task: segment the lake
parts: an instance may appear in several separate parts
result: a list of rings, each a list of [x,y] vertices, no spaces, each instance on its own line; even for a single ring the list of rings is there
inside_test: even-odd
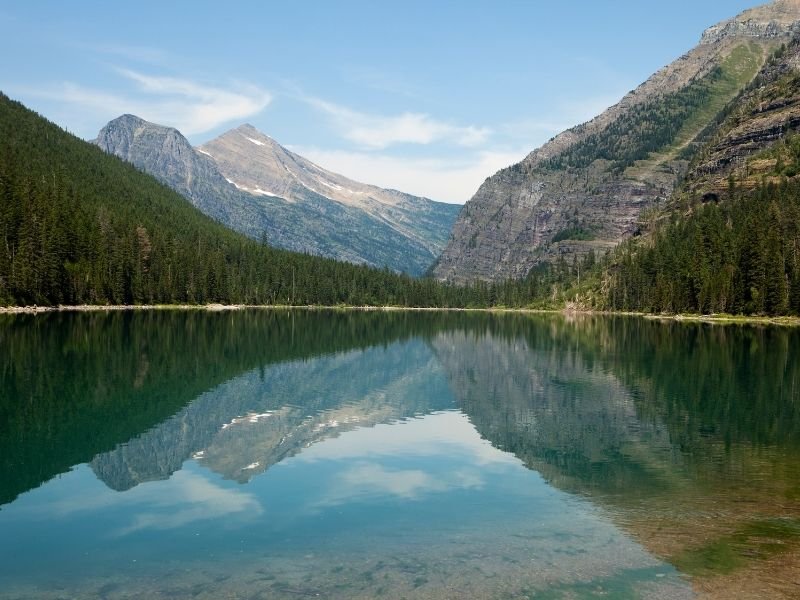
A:
[[[513,314],[249,310],[231,312],[157,311],[0,316],[0,598],[693,598],[800,598],[800,330],[661,322],[641,318]]]

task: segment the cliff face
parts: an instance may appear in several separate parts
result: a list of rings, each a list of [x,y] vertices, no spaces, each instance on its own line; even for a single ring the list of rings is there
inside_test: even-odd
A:
[[[133,115],[123,115],[106,124],[93,142],[106,152],[133,164],[150,174],[188,199],[192,204],[205,213],[222,222],[228,224],[233,218],[237,202],[232,198],[227,198],[233,191],[218,170],[213,160],[195,151],[189,142],[178,130],[151,123]]]
[[[526,157],[523,161],[488,178],[458,216],[452,236],[433,272],[438,278],[460,282],[476,279],[493,280],[524,277],[537,263],[604,251],[637,231],[642,211],[665,203],[685,174],[703,133],[723,109],[752,81],[771,53],[800,29],[800,0],[781,0],[749,11],[706,30],[698,46],[658,72],[615,105],[591,121],[564,132]]]
[[[787,47],[772,58],[753,83],[723,117],[710,134],[703,149],[694,158],[687,174],[680,198],[722,194],[728,190],[730,175],[735,179],[737,185],[746,189],[755,189],[765,181],[779,182],[782,176],[794,177],[798,174],[790,169],[780,172],[779,159],[787,167],[798,159],[790,145],[780,143],[800,130],[800,38],[795,38]]]

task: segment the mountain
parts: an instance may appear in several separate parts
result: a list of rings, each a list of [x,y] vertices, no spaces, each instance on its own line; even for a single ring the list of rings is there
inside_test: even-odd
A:
[[[178,130],[153,124],[128,113],[108,123],[99,133],[94,143],[108,153],[123,159],[159,180],[188,199],[196,207],[216,220],[226,224],[236,220],[252,222],[261,218],[260,211],[241,197],[219,172],[213,160],[195,151],[189,142]],[[242,231],[246,234],[255,232]]]
[[[180,195],[141,170],[68,133],[0,93],[0,227],[3,239],[0,255],[0,305],[208,303],[251,304],[461,305],[487,301],[481,291],[460,289],[364,266],[274,248],[247,238],[203,214]],[[193,175],[211,166],[209,162],[174,162],[174,176],[194,186]],[[170,139],[174,147],[181,148],[179,137]]]
[[[106,151],[132,163],[182,194],[202,211],[228,226],[255,239],[266,239],[276,247],[349,261],[416,275],[424,274],[445,246],[460,207],[359,183],[325,170],[286,149],[251,126],[245,125],[228,132],[196,149],[175,129],[150,123],[132,115],[124,115],[106,124],[94,142]]]
[[[560,134],[520,162],[489,177],[463,209],[453,229],[452,238],[433,270],[439,279],[462,281],[473,279],[494,280],[524,277],[533,266],[563,257],[569,259],[606,251],[639,231],[641,220],[648,210],[662,207],[685,175],[690,162],[719,113],[752,81],[772,52],[800,30],[800,0],[777,0],[705,30],[698,46],[657,73],[595,119]]]

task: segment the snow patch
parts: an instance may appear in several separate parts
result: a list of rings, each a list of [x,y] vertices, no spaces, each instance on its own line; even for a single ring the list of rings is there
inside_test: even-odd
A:
[[[315,189],[307,184],[302,180],[291,170],[286,165],[282,163],[286,171],[304,187],[312,192],[329,200],[335,201],[334,199],[327,195]],[[332,185],[326,184],[329,187],[333,187]],[[321,183],[326,183],[324,182],[320,180]],[[305,167],[300,166],[304,169]]]
[[[256,468],[260,466],[260,462],[256,461],[256,462],[250,464],[243,468],[242,470],[251,470]]]
[[[258,146],[262,146],[266,145],[262,142],[256,139],[245,136],[247,140]]]
[[[198,152],[213,158],[213,156],[208,152],[202,149],[198,148],[196,149]]]
[[[329,188],[339,191],[349,191],[351,190],[347,190],[341,186],[336,184],[333,184],[318,178],[319,183]]]
[[[244,191],[248,191],[249,193],[250,189],[245,186],[240,185],[233,181],[227,178],[225,178],[227,182],[233,185],[238,189]]]
[[[273,412],[269,411],[268,412],[257,414],[248,414],[248,419],[250,423],[256,423],[273,415]]]
[[[238,416],[234,418],[228,423],[223,424],[221,428],[223,430],[235,425],[248,422],[251,423],[257,423],[264,419],[265,419],[275,414],[271,411],[263,413],[249,413],[243,416]]]
[[[278,198],[280,196],[271,192],[264,190],[259,187],[257,187],[251,192],[254,194],[261,195]]]

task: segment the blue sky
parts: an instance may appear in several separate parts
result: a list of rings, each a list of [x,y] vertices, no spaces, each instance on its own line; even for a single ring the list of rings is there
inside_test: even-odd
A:
[[[107,121],[125,112],[180,129],[196,145],[246,121],[324,167],[358,180],[451,202],[465,203],[487,176],[516,161],[560,131],[589,119],[696,44],[704,29],[755,4],[737,0],[607,1],[443,1],[187,2],[26,2],[0,4],[0,89],[79,136],[90,140]]]

